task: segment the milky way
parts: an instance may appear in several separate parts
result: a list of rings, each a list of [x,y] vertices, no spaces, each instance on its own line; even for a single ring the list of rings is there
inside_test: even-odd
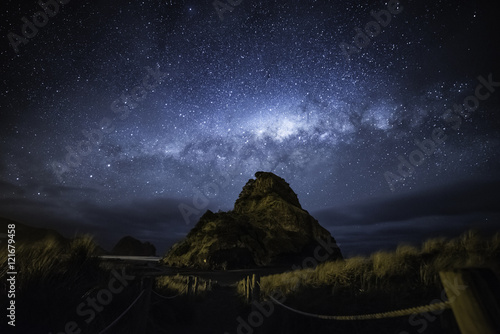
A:
[[[497,182],[499,167],[498,97],[500,89],[493,85],[488,97],[454,130],[443,114],[475,93],[480,77],[500,81],[497,63],[499,52],[495,11],[485,2],[445,2],[389,1],[243,1],[238,5],[214,6],[214,1],[117,1],[106,2],[74,1],[47,7],[47,22],[37,27],[35,36],[23,36],[23,24],[34,21],[33,15],[43,9],[34,1],[6,1],[0,14],[3,35],[0,101],[1,110],[0,215],[36,225],[97,234],[100,241],[113,242],[128,233],[158,243],[184,235],[205,210],[230,210],[243,185],[258,170],[274,172],[289,182],[304,207],[350,249],[362,239],[360,227],[370,225],[370,233],[385,235],[394,243],[416,233],[425,236],[491,224],[499,215],[497,209],[480,203],[461,215],[457,226],[442,218],[449,214],[439,210],[393,218],[394,203],[407,199],[403,211],[417,202],[423,208],[435,193],[454,194],[450,189],[463,189],[462,201],[467,202],[467,194]],[[442,129],[447,137],[406,178],[396,173],[402,157],[407,160],[420,142],[431,137],[434,128]],[[389,212],[370,224],[366,223],[376,202]],[[385,173],[399,175],[400,179],[391,186]],[[443,231],[429,227],[436,218]],[[12,32],[27,42],[12,42]],[[368,39],[355,39],[360,30]]]

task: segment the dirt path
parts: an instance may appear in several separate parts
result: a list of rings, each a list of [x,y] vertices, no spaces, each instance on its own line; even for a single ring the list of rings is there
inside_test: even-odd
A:
[[[135,264],[136,274],[152,277],[159,275],[172,276],[179,274],[186,276],[197,276],[204,279],[211,279],[214,283],[213,290],[204,296],[198,296],[193,300],[183,295],[172,299],[161,299],[152,295],[147,333],[163,334],[162,333],[185,334],[232,334],[237,332],[238,322],[237,317],[247,318],[251,310],[250,305],[245,305],[236,292],[236,282],[255,273],[262,277],[267,275],[281,273],[291,269],[287,267],[275,268],[261,268],[223,271],[204,271],[189,269],[178,269],[148,264],[147,266]],[[155,269],[159,273],[153,273]]]
[[[237,317],[246,315],[245,308],[241,301],[236,294],[236,288],[233,286],[225,286],[215,289],[212,294],[197,305],[196,310],[196,318],[198,326],[197,331],[193,331],[192,333],[215,333],[222,334],[226,332],[231,334],[236,332],[237,322]]]
[[[244,305],[236,293],[236,288],[233,284],[232,286],[215,286],[211,292],[203,297],[198,297],[194,300],[190,300],[183,296],[175,299],[155,302],[151,315],[150,328],[149,332],[153,333],[198,334],[222,334],[227,333],[231,334],[235,333],[238,325],[237,320],[237,316],[246,317],[248,314],[249,308]]]

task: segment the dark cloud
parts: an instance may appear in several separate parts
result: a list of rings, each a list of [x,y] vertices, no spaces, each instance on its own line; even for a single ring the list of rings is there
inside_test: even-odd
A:
[[[313,213],[320,223],[331,231],[333,236],[344,246],[342,248],[347,255],[362,254],[369,254],[377,250],[392,250],[401,243],[408,243],[418,246],[427,239],[437,237],[455,237],[468,230],[475,229],[486,234],[490,234],[500,230],[500,207],[497,202],[500,195],[500,181],[469,181],[442,187],[438,187],[397,196],[392,196],[381,199],[364,201],[347,206],[318,211]]]
[[[50,228],[55,229],[70,237],[78,233],[92,233],[104,248],[110,249],[117,240],[127,234],[143,240],[154,242],[159,252],[165,251],[167,247],[187,233],[194,225],[188,226],[185,222],[177,206],[181,203],[189,203],[187,199],[156,198],[151,200],[137,200],[120,203],[110,207],[89,202],[65,202],[50,200],[31,200],[19,198],[0,199],[0,211],[2,216],[22,222],[33,226]],[[196,216],[191,220],[196,221]]]
[[[20,196],[24,195],[25,191],[22,187],[14,184],[10,182],[0,180],[0,188],[2,191],[3,196]]]
[[[403,221],[369,225],[341,226],[330,228],[332,234],[340,244],[340,248],[345,256],[364,255],[368,255],[379,250],[385,250],[390,251],[396,249],[397,245],[408,244],[419,247],[424,242],[429,239],[441,237],[448,238],[454,238],[470,230],[477,230],[487,238],[500,230],[500,212],[485,212],[466,215],[446,216],[432,216]]]
[[[362,201],[354,204],[316,211],[315,215],[325,226],[338,226],[369,225],[437,216],[444,216],[463,215],[486,212],[500,212],[498,201],[500,194],[500,180],[483,181],[472,180],[446,186],[434,187],[423,190]]]

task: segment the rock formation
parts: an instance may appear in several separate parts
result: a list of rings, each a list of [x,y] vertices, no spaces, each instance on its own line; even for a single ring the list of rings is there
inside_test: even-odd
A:
[[[111,254],[115,255],[132,256],[156,256],[156,249],[154,245],[148,242],[142,242],[130,236],[126,236],[119,240],[117,244],[115,245],[111,251]]]
[[[174,245],[163,258],[163,262],[170,266],[221,269],[245,268],[257,266],[280,266],[298,263],[306,257],[314,256],[314,249],[319,245],[318,240],[330,240],[335,243],[329,232],[319,225],[318,221],[302,208],[296,195],[285,180],[270,172],[256,172],[255,179],[250,179],[244,187],[234,205],[234,211],[214,213],[209,210],[202,216],[197,224],[189,233],[185,239]],[[343,258],[337,246],[328,259],[333,260]]]

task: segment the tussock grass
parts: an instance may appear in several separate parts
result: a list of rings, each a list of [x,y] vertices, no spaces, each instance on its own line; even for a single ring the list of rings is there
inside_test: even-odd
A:
[[[419,248],[408,245],[401,245],[393,252],[378,251],[367,257],[355,257],[340,261],[323,263],[312,269],[297,270],[276,275],[261,277],[261,295],[264,297],[276,291],[280,291],[286,296],[294,296],[305,295],[313,290],[328,291],[329,296],[341,293],[346,293],[350,296],[364,296],[384,294],[389,299],[398,299],[402,296],[412,292],[416,295],[423,291],[437,291],[442,288],[439,276],[439,271],[455,268],[490,266],[496,266],[500,261],[500,232],[486,239],[482,237],[475,231],[468,231],[459,237],[451,240],[440,238],[428,240]],[[244,295],[243,281],[239,281],[238,286],[238,293]]]
[[[74,239],[67,245],[62,244],[53,239],[49,239],[31,244],[23,244],[17,245],[15,257],[16,261],[15,267],[18,273],[16,284],[17,288],[20,293],[27,289],[31,289],[35,286],[39,288],[51,288],[56,281],[62,283],[62,278],[68,279],[66,283],[73,286],[84,278],[87,279],[89,275],[99,277],[102,273],[100,266],[100,262],[96,254],[96,246],[91,236],[83,236]],[[3,248],[0,254],[0,262],[2,263],[0,277],[5,277],[7,270],[7,253]]]
[[[16,243],[15,268],[17,272],[15,297],[16,303],[19,307],[17,317],[17,324],[37,324],[37,328],[46,328],[52,330],[55,326],[62,325],[70,319],[75,317],[74,313],[76,307],[81,301],[81,297],[87,295],[99,285],[105,285],[110,274],[100,266],[100,261],[96,254],[96,245],[90,236],[78,237],[67,243],[63,243],[53,238],[49,237],[33,243]],[[7,277],[7,251],[3,247],[0,253],[0,280],[4,282]],[[0,295],[6,295],[6,291],[0,291]]]

